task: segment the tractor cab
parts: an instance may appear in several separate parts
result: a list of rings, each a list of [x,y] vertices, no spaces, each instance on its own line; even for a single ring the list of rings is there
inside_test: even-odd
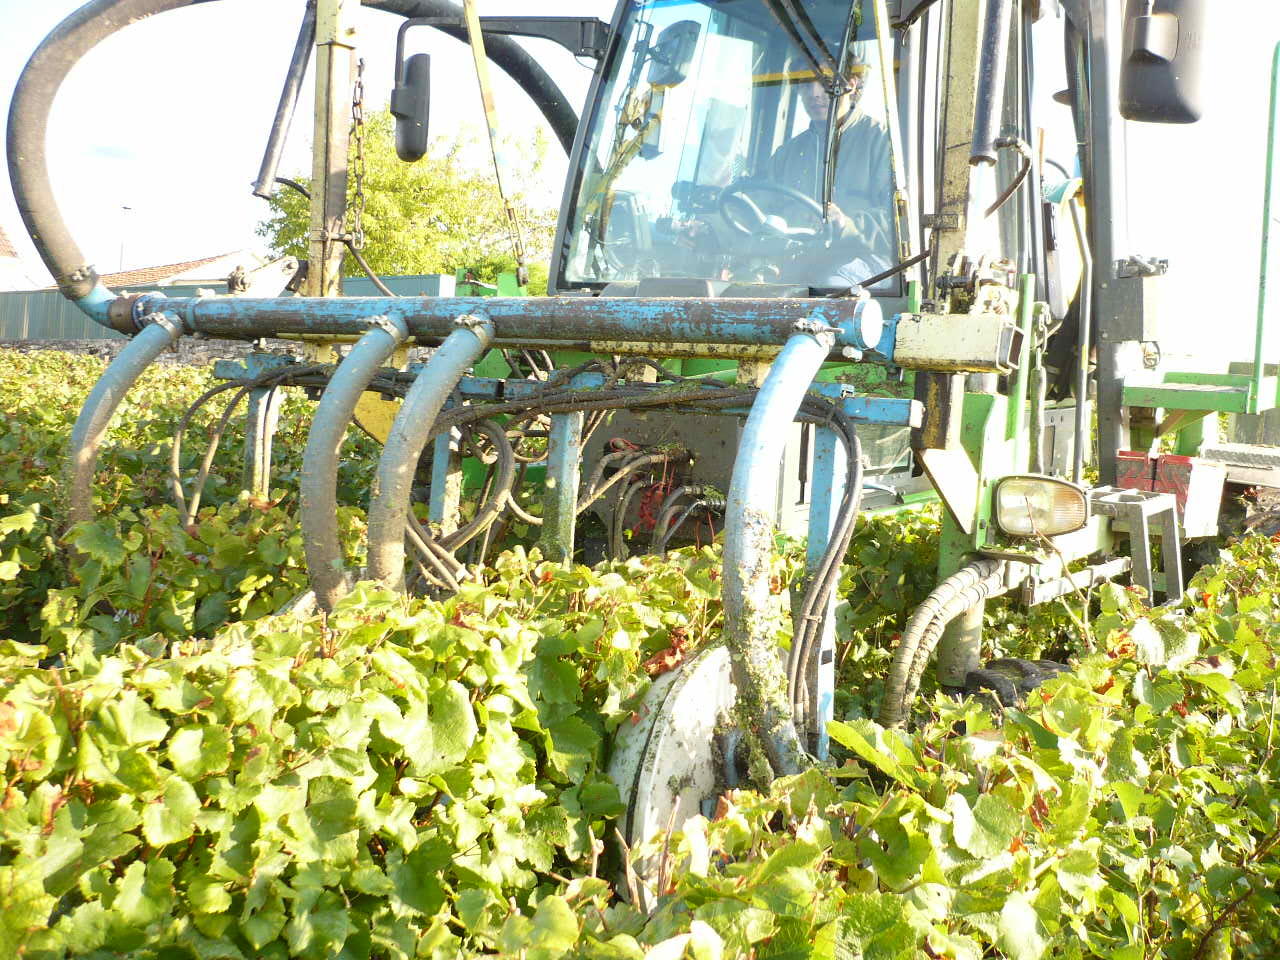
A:
[[[793,4],[738,0],[639,0],[623,4],[615,21],[613,45],[595,81],[574,151],[552,275],[559,292],[620,292],[620,285],[667,281],[702,281],[715,296],[750,290],[752,295],[817,295],[859,288],[894,265],[902,242],[895,210],[894,140],[874,5],[860,0],[811,0]],[[901,279],[893,275],[873,283],[876,292],[897,293]]]

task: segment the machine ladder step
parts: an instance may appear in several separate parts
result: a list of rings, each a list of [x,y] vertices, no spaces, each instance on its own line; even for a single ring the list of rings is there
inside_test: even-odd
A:
[[[1201,451],[1202,458],[1223,463],[1227,469],[1226,478],[1229,482],[1254,486],[1280,487],[1280,446],[1240,443],[1218,443],[1205,446]]]
[[[1124,386],[1124,401],[1127,406],[1158,408],[1169,410],[1241,413],[1248,412],[1249,389],[1245,388],[1202,384],[1164,384]]]

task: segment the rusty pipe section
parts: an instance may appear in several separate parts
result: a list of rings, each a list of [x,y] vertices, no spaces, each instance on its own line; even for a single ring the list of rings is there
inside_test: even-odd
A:
[[[832,357],[845,347],[860,352],[875,351],[880,362],[892,362],[893,337],[884,335],[885,325],[879,313],[857,300],[794,298],[607,298],[599,297],[499,298],[239,298],[174,299],[147,293],[136,303],[125,297],[113,308],[123,319],[138,309],[171,311],[184,318],[189,331],[226,339],[252,340],[264,337],[347,337],[362,334],[370,317],[392,313],[403,317],[417,343],[438,344],[452,332],[457,316],[484,314],[494,325],[495,345],[535,342],[568,348],[607,342],[614,353],[629,344],[675,343],[770,349],[774,353],[792,337],[796,322],[811,320],[834,329]]]
[[[340,448],[354,415],[357,403],[373,377],[408,335],[407,327],[399,317],[389,315],[375,318],[372,327],[352,348],[335,372],[316,409],[304,456],[299,487],[305,557],[317,604],[329,611],[346,592],[349,586],[338,533],[336,481]]]
[[[68,526],[93,519],[92,487],[101,441],[123,399],[147,367],[180,337],[183,328],[172,318],[161,313],[145,318],[142,331],[128,343],[104,372],[85,401],[72,432],[67,468],[68,510]]]
[[[764,747],[776,775],[790,775],[800,771],[802,746],[794,724],[776,632],[778,611],[770,590],[770,570],[773,553],[779,477],[778,464],[782,462],[789,431],[808,390],[836,342],[836,330],[816,320],[794,322],[791,335],[760,390],[742,432],[728,496],[724,545],[724,589],[725,633],[740,704],[758,724]]]
[[[478,314],[456,316],[453,332],[435,352],[411,386],[392,425],[380,460],[368,516],[368,577],[399,588],[403,581],[405,530],[414,475],[436,420],[457,383],[469,368],[488,348],[493,338],[493,326],[489,318]]]

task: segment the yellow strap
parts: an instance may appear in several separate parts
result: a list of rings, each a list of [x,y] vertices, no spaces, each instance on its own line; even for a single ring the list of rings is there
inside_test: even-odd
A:
[[[509,234],[519,274],[523,278],[526,274],[525,251],[519,217],[513,204],[508,200],[504,185],[502,161],[500,155],[497,112],[490,77],[482,30],[476,7],[476,0],[464,0],[464,14],[487,124],[488,134],[494,165],[496,182],[507,220]]]

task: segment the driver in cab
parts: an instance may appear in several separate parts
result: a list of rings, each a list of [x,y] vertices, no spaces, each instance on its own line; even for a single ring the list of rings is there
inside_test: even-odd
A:
[[[797,221],[814,219],[824,194],[823,173],[831,111],[836,110],[834,175],[831,199],[825,210],[831,237],[830,245],[801,250],[783,269],[783,279],[816,287],[854,288],[891,265],[893,256],[892,181],[892,153],[889,133],[884,123],[858,109],[868,67],[858,46],[851,51],[845,75],[850,90],[834,102],[823,83],[816,78],[798,84],[799,99],[809,119],[809,126],[777,149],[764,170],[769,180],[814,199],[814,207],[807,210],[797,201],[778,197],[779,210]]]

